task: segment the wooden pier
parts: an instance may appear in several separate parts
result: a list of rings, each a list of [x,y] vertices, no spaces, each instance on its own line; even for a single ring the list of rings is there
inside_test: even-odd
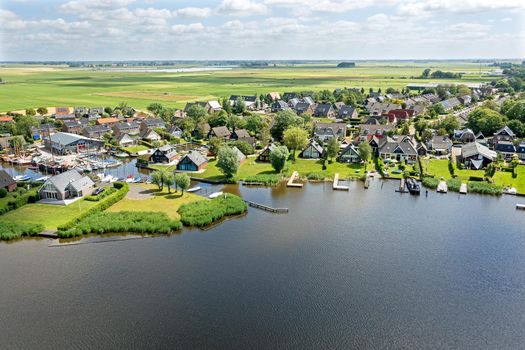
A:
[[[336,190],[349,191],[349,186],[339,185],[339,174],[337,173],[334,174],[333,186],[333,190]]]
[[[467,185],[466,183],[462,183],[460,187],[459,192],[461,194],[467,194]]]
[[[294,171],[291,176],[287,183],[287,187],[303,188],[303,184],[301,183],[297,183],[293,182],[299,177],[299,175],[297,171]]]
[[[401,178],[400,181],[399,188],[395,190],[397,191],[395,192],[404,193],[408,193],[408,190],[406,188],[406,182],[404,178]]]
[[[364,184],[364,188],[367,189],[369,188],[370,182],[370,176],[368,175],[366,175]]]
[[[288,213],[290,209],[286,208],[275,208],[271,207],[251,201],[245,200],[246,203],[251,207],[257,208],[263,210],[274,213]]]
[[[440,181],[437,188],[437,192],[440,193],[447,193],[448,191],[448,187],[445,181]]]
[[[57,239],[59,238],[57,234],[55,233],[58,231],[54,230],[49,230],[41,232],[36,235],[38,237],[48,238]]]

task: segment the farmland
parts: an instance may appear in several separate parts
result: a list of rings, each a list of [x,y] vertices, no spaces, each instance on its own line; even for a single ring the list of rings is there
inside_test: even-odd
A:
[[[235,94],[253,95],[273,91],[277,92],[330,89],[348,87],[383,89],[390,87],[401,89],[409,82],[437,82],[445,84],[452,82],[479,82],[488,81],[492,79],[483,73],[492,68],[474,63],[455,61],[414,62],[359,62],[356,68],[336,68],[335,63],[288,65],[279,65],[266,68],[235,68],[226,70],[187,72],[141,72],[100,70],[73,68],[55,65],[0,65],[0,76],[5,83],[0,85],[0,111],[6,112],[28,108],[59,106],[114,106],[123,101],[136,108],[143,109],[152,102],[159,102],[169,107],[181,108],[189,101],[214,99]],[[445,70],[464,74],[462,79],[448,80],[416,79],[425,68]]]

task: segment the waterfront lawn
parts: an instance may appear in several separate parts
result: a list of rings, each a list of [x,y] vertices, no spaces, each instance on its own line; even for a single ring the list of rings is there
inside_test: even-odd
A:
[[[137,145],[135,146],[131,146],[123,148],[122,149],[127,152],[133,154],[137,153],[141,151],[145,151],[149,149],[147,146],[141,145]]]
[[[175,192],[172,188],[172,192],[170,195],[165,187],[163,191],[158,191],[158,187],[156,185],[148,184],[135,185],[140,186],[147,190],[151,190],[151,196],[143,199],[131,199],[129,193],[127,197],[112,206],[105,211],[110,212],[120,212],[124,211],[133,212],[142,212],[146,211],[167,213],[168,217],[174,220],[179,220],[180,216],[177,211],[181,205],[197,201],[203,200],[204,198],[195,194],[185,192],[183,196],[181,191]]]
[[[194,226],[203,227],[223,218],[223,217],[241,214],[247,211],[247,205],[242,198],[231,194],[225,194],[224,196],[220,196],[210,200],[188,203],[181,206],[179,210],[182,223],[187,226]]]
[[[90,209],[95,206],[99,202],[88,201],[81,199],[67,206],[44,204],[29,204],[0,216],[0,226],[4,223],[21,222],[29,224],[41,224],[45,230],[54,230],[58,227],[69,222],[80,215],[85,211]]]
[[[493,176],[494,183],[504,187],[512,187],[516,188],[517,192],[521,194],[525,194],[525,165],[519,165],[517,169],[517,177],[513,178],[511,172],[506,172],[499,171]]]

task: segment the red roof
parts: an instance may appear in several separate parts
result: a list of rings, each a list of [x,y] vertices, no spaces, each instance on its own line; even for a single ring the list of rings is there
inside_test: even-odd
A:
[[[0,116],[0,123],[2,123],[13,122],[13,118],[10,116]]]
[[[99,125],[104,124],[118,123],[119,121],[119,119],[117,118],[100,118],[95,122]]]

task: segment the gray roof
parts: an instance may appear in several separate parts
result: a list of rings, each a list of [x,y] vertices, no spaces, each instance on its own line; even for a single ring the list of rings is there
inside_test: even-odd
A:
[[[63,192],[67,187],[70,183],[73,183],[83,178],[83,177],[78,171],[74,170],[70,170],[58,175],[55,175],[46,181],[52,184],[53,184],[56,189]]]
[[[504,126],[494,133],[494,135],[499,135],[503,133],[505,133],[510,136],[513,137],[515,136],[514,132],[507,126]]]
[[[499,152],[510,153],[515,153],[516,151],[516,149],[513,143],[509,141],[499,141],[495,146],[495,151]]]
[[[202,164],[207,162],[207,159],[198,152],[196,151],[191,151],[184,157],[188,157],[192,162],[198,166],[202,165]]]
[[[309,144],[303,149],[303,151],[309,148],[310,146],[316,149],[319,154],[323,154],[324,150],[322,146],[314,140],[311,140]]]
[[[0,188],[3,188],[8,186],[14,183],[16,183],[14,179],[4,170],[0,170]]]
[[[250,135],[246,129],[237,129],[233,132],[237,135],[238,138],[249,138],[250,136]]]
[[[315,110],[315,114],[318,115],[322,115],[326,116],[332,109],[332,105],[330,104],[318,104]]]
[[[342,106],[341,106],[338,112],[338,116],[341,117],[351,116],[356,111],[354,107],[346,105]]]
[[[315,135],[323,135],[342,136],[346,136],[346,124],[342,123],[315,123],[314,125],[315,131]]]
[[[215,136],[219,137],[223,137],[230,136],[231,133],[230,133],[229,129],[225,126],[219,126],[211,129],[215,135]]]
[[[461,148],[462,156],[463,158],[467,158],[480,154],[484,157],[493,161],[494,160],[496,159],[497,154],[496,152],[491,150],[487,147],[478,142],[471,142],[466,144]]]
[[[77,191],[77,192],[82,190],[86,188],[92,187],[94,184],[94,182],[87,176],[85,176],[81,178],[70,183],[71,187]]]
[[[436,150],[449,149],[451,148],[453,143],[452,142],[448,137],[449,136],[437,136],[437,135],[432,137],[431,142],[430,140],[431,149]]]
[[[84,136],[75,134],[62,132],[58,132],[58,133],[53,134],[50,136],[51,142],[66,146],[79,140],[88,140],[100,142],[99,140],[96,140],[85,137]]]
[[[440,104],[446,109],[450,109],[459,105],[461,105],[461,103],[458,98],[454,97],[452,97],[452,98],[441,101]]]
[[[84,119],[81,120],[67,121],[64,122],[64,125],[69,128],[79,126],[79,127],[83,127],[88,124],[88,120]]]
[[[407,136],[401,135],[395,135],[397,136],[387,137],[380,147],[380,153],[384,153],[388,154],[397,153],[407,155],[417,155],[416,146],[411,138]]]
[[[234,146],[234,147],[231,148],[236,152],[236,153],[238,157],[239,161],[241,161],[245,159],[246,159],[246,155],[243,154],[238,148]]]

